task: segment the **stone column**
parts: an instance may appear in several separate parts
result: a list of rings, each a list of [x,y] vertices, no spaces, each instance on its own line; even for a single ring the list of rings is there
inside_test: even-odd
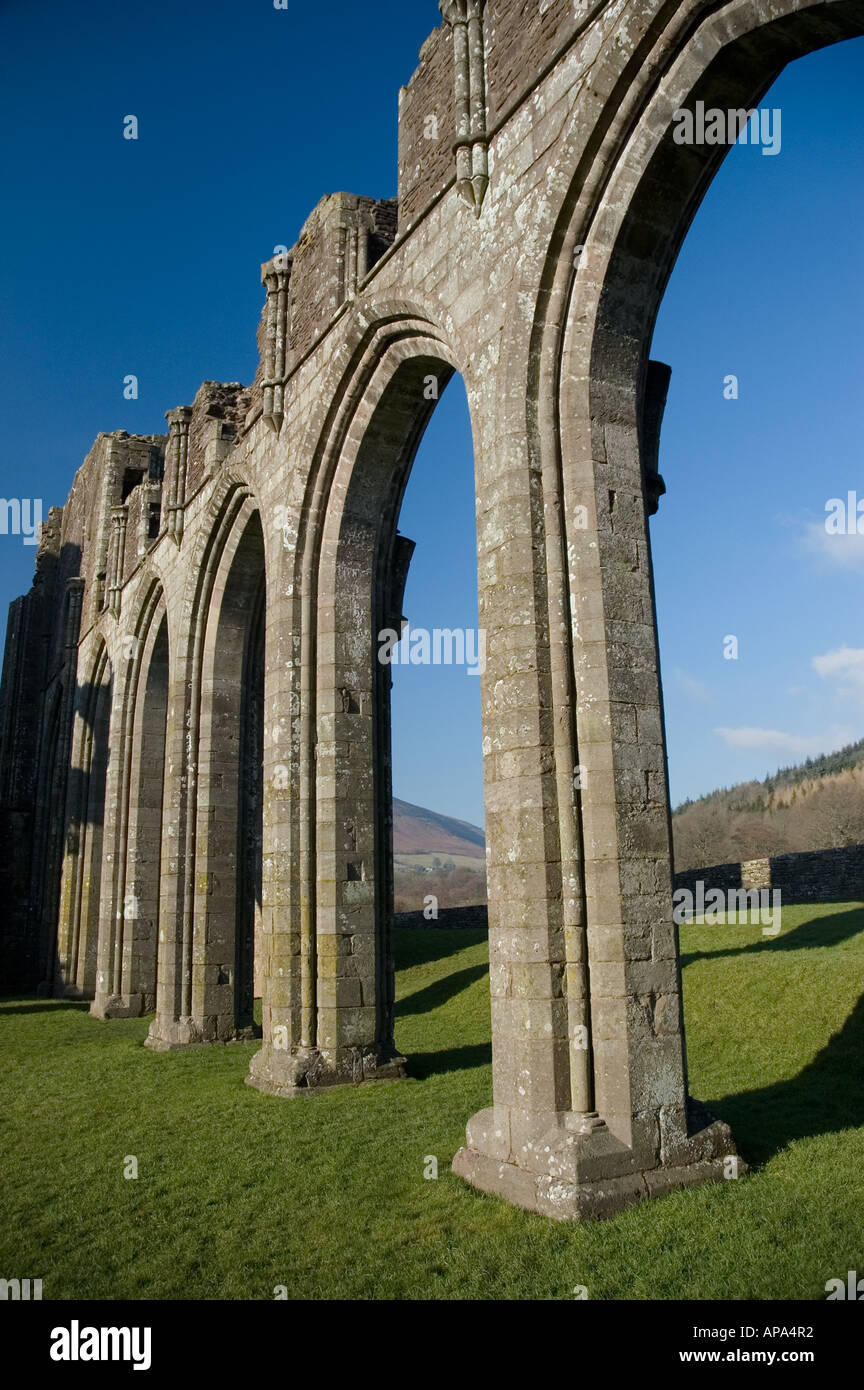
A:
[[[301,666],[300,603],[283,592],[284,584],[268,585],[266,618],[263,795],[263,884],[261,930],[262,1018],[262,1048],[251,1060],[248,1084],[274,1094],[295,1095],[299,1071],[294,1061],[300,1049],[303,1021],[303,989],[308,973],[309,903],[301,914],[300,845],[307,827],[300,822],[300,747],[306,720],[301,704]],[[283,557],[289,554],[296,523],[292,517],[281,537]],[[301,940],[305,940],[306,956],[301,957]]]
[[[47,935],[56,919],[55,949],[46,983],[56,995],[62,994],[69,970],[71,933],[67,899],[67,913],[63,914],[63,901],[60,897],[60,886],[64,852],[64,837],[69,809],[70,790],[69,786],[77,689],[78,650],[85,584],[84,578],[75,577],[67,580],[66,591],[67,596],[63,640],[63,689],[56,757],[58,764],[53,776],[62,776],[63,793],[59,799],[60,816],[56,822],[48,825],[45,882],[45,898],[42,904],[43,922]]]
[[[376,835],[374,724],[381,667],[372,667],[373,587],[370,577],[377,528],[360,525],[345,527],[339,547],[345,557],[337,592],[316,605],[311,577],[295,613],[301,629],[290,631],[290,604],[276,601],[268,622],[268,667],[265,700],[268,711],[274,709],[274,691],[290,683],[284,664],[275,659],[279,650],[293,650],[294,687],[281,706],[298,710],[290,740],[276,746],[269,728],[265,737],[265,863],[269,863],[263,926],[268,957],[265,978],[263,1046],[251,1062],[249,1084],[274,1095],[291,1096],[335,1084],[402,1077],[405,1065],[392,1043],[392,1010],[383,994],[380,923],[376,916],[376,874],[381,857]],[[295,811],[292,827],[267,825],[271,815],[283,821],[290,806]]]
[[[125,710],[134,662],[134,658],[118,669],[110,714],[109,743],[111,750],[105,789],[105,821],[102,837],[96,983],[94,997],[90,1010],[92,1016],[102,1019],[123,1016],[130,1011],[121,998],[123,883],[123,868],[126,852],[126,808],[124,802],[124,783],[127,776],[130,751]],[[119,587],[116,581],[116,554],[119,542],[115,536],[111,552],[115,568],[113,576],[109,570],[109,606],[116,616],[114,597],[116,592],[119,607]],[[114,512],[126,511],[115,507]]]
[[[284,382],[286,370],[288,342],[289,291],[292,262],[285,252],[262,265],[262,282],[267,292],[265,311],[265,349],[263,367],[263,419],[270,429],[278,434],[284,417]]]
[[[488,174],[487,110],[485,84],[485,54],[483,24],[484,0],[440,0],[440,11],[453,32],[455,127],[454,151],[456,162],[457,188],[462,198],[479,218],[489,181]]]
[[[156,995],[156,1016],[151,1025],[145,1046],[160,1050],[197,1041],[198,1036],[191,1019],[191,962],[184,955],[186,921],[184,911],[186,829],[188,816],[186,747],[187,735],[187,695],[192,675],[188,658],[188,630],[180,630],[174,646],[170,666],[165,741],[165,766],[162,804]]]
[[[109,610],[116,619],[120,614],[122,589],[124,581],[126,535],[128,518],[128,509],[124,503],[111,509],[111,529],[107,578],[108,604]]]
[[[103,646],[89,683],[78,686],[65,820],[65,843],[61,879],[58,943],[60,977],[59,992],[76,997],[94,997],[98,962],[98,935],[106,781],[110,765],[108,733],[112,679],[110,663]]]
[[[169,436],[166,463],[167,531],[179,547],[183,535],[189,426],[192,415],[192,407],[182,406],[167,412],[165,417],[169,423]]]
[[[477,439],[482,622],[487,627],[484,727],[493,1045],[493,1107],[471,1119],[453,1169],[478,1187],[559,1219],[601,1216],[645,1197],[742,1169],[728,1127],[687,1102],[676,938],[672,919],[665,758],[647,522],[646,460],[640,455],[640,430],[608,428],[585,458],[586,418],[566,399],[561,408],[563,459],[559,470],[554,438],[540,438],[529,467],[529,442],[514,435],[495,440],[486,404],[486,439]],[[649,397],[652,416],[641,432],[646,448],[655,438],[657,391]]]

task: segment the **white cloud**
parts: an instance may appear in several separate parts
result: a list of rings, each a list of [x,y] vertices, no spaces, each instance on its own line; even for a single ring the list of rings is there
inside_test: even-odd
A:
[[[714,730],[730,748],[797,757],[815,756],[836,751],[861,737],[862,728],[851,725],[833,725],[829,730],[811,735],[796,734],[753,726],[719,727]],[[841,647],[813,657],[811,665],[821,678],[833,686],[832,694],[853,701],[858,704],[864,703],[864,649]],[[800,688],[793,687],[797,694]]]
[[[817,672],[824,677],[840,674],[851,676],[857,681],[864,683],[864,649],[841,647],[819,656],[815,656],[812,663]]]
[[[837,693],[843,697],[864,700],[864,649],[842,647],[813,658],[812,663],[813,667],[822,678],[834,682],[837,686]]]
[[[825,567],[839,568],[864,573],[864,534],[829,534],[825,529],[824,521],[806,523],[802,542],[804,549]]]
[[[807,736],[790,734],[782,731],[749,726],[736,728],[719,727],[714,730],[732,748],[755,750],[806,757],[834,751],[853,741],[856,736],[854,730],[844,726],[834,726],[830,732]]]

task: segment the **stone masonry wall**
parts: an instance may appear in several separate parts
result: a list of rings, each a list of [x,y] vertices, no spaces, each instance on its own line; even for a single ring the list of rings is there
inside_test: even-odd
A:
[[[366,270],[370,269],[394,240],[396,232],[396,201],[391,199],[380,200],[337,192],[322,199],[305,223],[297,242],[288,254],[292,266],[289,293],[289,336],[291,355],[295,361],[309,349],[346,299],[352,297],[365,270],[357,274],[357,253],[353,258],[355,277],[353,283],[348,276],[352,259],[349,238],[362,238]]]
[[[674,888],[695,891],[696,883],[702,881],[706,892],[715,889],[726,891],[737,889],[781,889],[786,904],[864,900],[864,845],[853,846],[790,854],[681,872],[674,876]]]
[[[249,391],[240,383],[223,383],[208,381],[200,387],[193,402],[189,433],[189,444],[185,491],[187,498],[198,490],[204,477],[232,449],[249,405]]]
[[[433,31],[420,50],[418,68],[408,84],[399,92],[399,227],[404,232],[453,178],[452,142],[454,137],[452,40],[446,27]]]
[[[411,929],[455,929],[488,930],[488,910],[485,904],[477,905],[440,909],[436,920],[428,920],[422,911],[395,913],[393,919],[394,928]]]
[[[500,120],[524,91],[526,73],[540,75],[566,41],[572,40],[574,10],[583,20],[599,7],[590,0],[574,6],[573,0],[504,0],[489,9],[487,24],[487,89],[490,128]]]

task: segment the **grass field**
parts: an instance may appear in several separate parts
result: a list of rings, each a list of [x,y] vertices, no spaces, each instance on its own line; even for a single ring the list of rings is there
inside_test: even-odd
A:
[[[782,935],[765,940],[758,926],[685,926],[681,931],[691,1091],[729,1121],[752,1171],[746,1178],[672,1194],[593,1225],[558,1225],[470,1189],[448,1172],[468,1116],[491,1101],[486,943],[476,932],[398,932],[398,1044],[411,1057],[412,1079],[283,1102],[243,1085],[254,1043],[155,1055],[142,1047],[147,1020],[97,1022],[83,1005],[34,999],[0,1001],[0,1276],[44,1279],[43,1297],[271,1299],[280,1284],[299,1299],[567,1299],[583,1284],[593,1299],[824,1298],[825,1282],[864,1265],[864,909],[854,905],[785,909]],[[439,1158],[439,1180],[423,1180],[426,1155]],[[124,1158],[138,1158],[138,1180],[124,1179]]]

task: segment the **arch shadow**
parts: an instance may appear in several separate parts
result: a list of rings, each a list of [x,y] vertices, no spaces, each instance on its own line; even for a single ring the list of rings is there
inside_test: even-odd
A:
[[[812,919],[775,938],[767,938],[740,946],[684,953],[680,957],[682,969],[689,963],[756,955],[766,952],[771,953],[819,948],[838,945],[864,931],[864,904],[862,907],[845,912]]]
[[[807,1066],[793,1078],[749,1091],[729,1094],[710,1102],[712,1108],[730,1124],[748,1163],[762,1165],[795,1141],[864,1126],[864,999],[863,995],[840,1030],[835,1033]]]

